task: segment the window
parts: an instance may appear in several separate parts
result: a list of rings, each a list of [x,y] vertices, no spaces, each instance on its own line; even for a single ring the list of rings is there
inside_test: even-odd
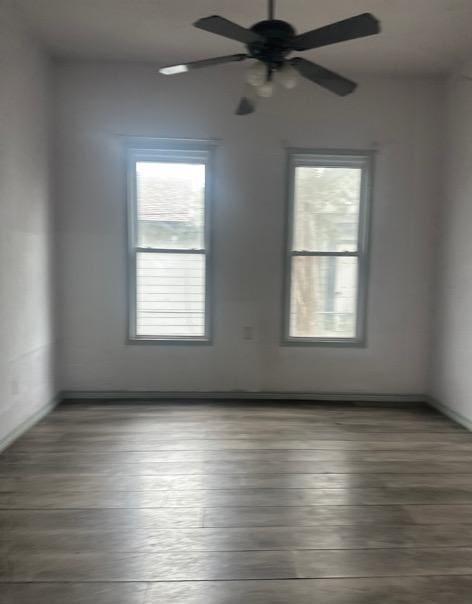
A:
[[[288,212],[286,313],[285,322],[285,341],[293,343],[308,343],[358,345],[364,342],[364,311],[366,300],[368,215],[372,157],[370,153],[290,151],[289,156],[289,195]]]
[[[209,340],[208,300],[209,282],[209,243],[208,239],[209,183],[211,164],[211,148],[189,143],[182,148],[167,143],[153,148],[130,147],[128,154],[129,184],[129,253],[130,275],[130,339],[141,341],[186,341],[204,342]]]

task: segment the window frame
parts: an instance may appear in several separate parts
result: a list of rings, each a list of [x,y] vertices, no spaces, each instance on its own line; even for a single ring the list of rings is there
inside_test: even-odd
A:
[[[283,292],[282,345],[294,345],[327,347],[365,347],[367,343],[367,311],[370,229],[373,194],[373,185],[375,150],[288,148],[287,153],[287,180],[285,230]],[[299,166],[311,166],[361,168],[361,179],[359,209],[357,252],[293,251],[294,214],[294,201],[295,169]],[[290,336],[291,289],[292,285],[292,260],[293,256],[310,257],[355,257],[358,261],[356,302],[356,332],[352,338]]]
[[[207,345],[212,343],[212,319],[211,315],[212,303],[212,251],[211,224],[213,190],[215,141],[205,141],[186,139],[161,139],[136,138],[126,141],[127,205],[127,265],[128,269],[127,290],[128,309],[127,316],[128,327],[127,332],[127,344],[182,344],[187,345],[200,344]],[[204,225],[203,232],[203,248],[196,249],[188,248],[155,248],[138,246],[137,235],[137,193],[136,162],[155,161],[173,163],[196,163],[205,165]],[[196,254],[205,256],[205,269],[204,334],[200,336],[137,335],[137,257],[137,253],[157,253]]]

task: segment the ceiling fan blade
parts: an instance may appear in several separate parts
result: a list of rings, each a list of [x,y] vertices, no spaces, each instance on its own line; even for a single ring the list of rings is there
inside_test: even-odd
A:
[[[197,28],[247,44],[264,41],[264,38],[260,35],[254,32],[228,20],[220,16],[215,15],[197,20],[193,25]]]
[[[356,83],[333,72],[317,64],[300,57],[296,57],[288,61],[302,76],[340,96],[345,96],[353,92],[357,86]]]
[[[232,54],[234,55],[229,55],[202,60],[162,67],[159,70],[160,73],[166,75],[173,75],[186,72],[190,70],[202,68],[225,63],[242,61],[247,58],[247,54]]]
[[[292,42],[292,49],[300,51],[307,50],[345,41],[364,37],[376,34],[380,32],[380,23],[371,13],[364,13],[357,16],[322,27],[299,35],[294,38]]]
[[[244,95],[240,100],[240,101],[235,112],[236,115],[247,115],[254,112],[256,107],[255,102]]]

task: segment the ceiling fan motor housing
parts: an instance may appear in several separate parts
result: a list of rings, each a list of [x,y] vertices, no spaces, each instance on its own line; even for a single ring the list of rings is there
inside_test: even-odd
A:
[[[296,33],[293,27],[288,23],[284,21],[275,19],[261,21],[249,28],[256,33],[260,34],[265,40],[249,43],[247,47],[250,56],[256,59],[275,67],[281,65],[287,56],[292,50],[292,41]]]

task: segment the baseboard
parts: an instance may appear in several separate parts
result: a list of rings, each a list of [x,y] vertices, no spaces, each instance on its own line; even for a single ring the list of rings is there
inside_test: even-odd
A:
[[[451,409],[451,408],[436,400],[434,397],[428,396],[427,401],[430,405],[454,421],[466,428],[467,430],[472,431],[472,421],[467,418],[461,414]]]
[[[33,427],[37,423],[47,415],[58,405],[61,400],[60,395],[57,395],[54,399],[42,407],[4,437],[0,441],[0,453],[6,449],[11,444],[23,434]]]
[[[258,400],[298,400],[352,402],[417,403],[429,402],[426,394],[391,394],[357,393],[300,392],[294,391],[281,392],[261,391],[179,391],[65,391],[60,394],[62,401],[98,400],[102,401],[119,400],[144,400],[183,399],[187,400],[196,399],[208,399],[212,400],[219,399]]]

